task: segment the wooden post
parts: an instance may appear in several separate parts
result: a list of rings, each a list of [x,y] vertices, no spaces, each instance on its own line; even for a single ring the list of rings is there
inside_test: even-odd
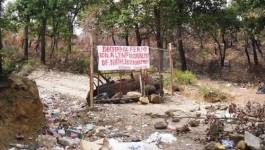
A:
[[[173,95],[173,91],[174,93],[173,88],[173,80],[174,76],[173,78],[174,71],[173,60],[172,55],[173,57],[172,49],[172,45],[173,44],[169,43],[169,55],[170,69],[170,93],[172,97]]]
[[[123,72],[119,71],[119,76],[120,80],[119,89],[120,94],[122,94],[123,96],[122,89],[122,73]],[[116,94],[116,93],[115,92],[115,94]]]
[[[94,46],[93,39],[93,35],[91,35],[90,40],[91,49],[90,50],[90,80],[89,78],[90,82],[90,96],[89,107],[93,107],[94,105],[94,94],[93,96],[94,87],[93,83],[94,77]]]
[[[142,71],[141,69],[139,79],[140,86],[140,90],[143,97],[144,95],[143,82]]]

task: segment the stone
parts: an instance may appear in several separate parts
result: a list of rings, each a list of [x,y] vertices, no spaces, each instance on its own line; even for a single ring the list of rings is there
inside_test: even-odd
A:
[[[209,143],[205,146],[205,150],[226,150],[225,146],[219,143],[215,142],[211,142]]]
[[[176,128],[176,132],[179,133],[187,133],[191,131],[188,124],[184,124],[183,126]]]
[[[159,104],[163,102],[161,96],[160,96],[156,94],[152,94],[150,97],[150,103]]]
[[[145,105],[150,103],[148,97],[140,97],[139,101],[141,105],[142,104]]]
[[[82,150],[109,150],[108,146],[108,141],[107,143],[105,139],[100,139],[100,140],[93,142],[91,142],[83,140],[81,141],[80,148]],[[107,147],[108,149],[106,149]]]
[[[260,150],[262,146],[261,143],[261,139],[259,138],[247,131],[246,130],[244,135],[245,141],[247,145],[248,146],[255,149]]]
[[[200,121],[198,120],[190,120],[189,123],[190,127],[196,127],[200,125]]]
[[[168,124],[164,121],[158,121],[160,122],[156,122],[154,125],[155,129],[161,130],[166,129],[167,129]]]
[[[136,91],[131,91],[133,92],[128,92],[126,95],[130,97],[141,97],[143,95],[141,93]]]
[[[199,118],[201,117],[201,113],[196,113],[196,117]]]
[[[176,122],[174,123],[180,122],[180,119],[176,117],[173,117],[172,120],[172,122]]]
[[[242,140],[238,142],[236,146],[236,149],[241,150],[246,150],[247,148],[247,146],[244,140]]]
[[[30,137],[36,140],[38,136],[35,132],[41,130],[45,122],[45,116],[43,112],[43,105],[40,99],[38,90],[37,86],[35,82],[26,78],[14,76],[10,76],[5,82],[10,86],[0,88],[0,107],[1,105],[0,114],[0,123],[1,121],[0,130],[0,141],[4,141],[24,140]],[[3,144],[3,146],[1,142],[1,146],[7,147],[9,143],[5,142]]]
[[[165,113],[168,117],[172,117],[176,116],[176,112],[179,111],[175,109],[171,109],[165,112]]]
[[[63,146],[71,146],[78,145],[80,143],[80,139],[76,138],[74,139],[67,137],[62,137],[58,138],[58,143],[62,145]]]

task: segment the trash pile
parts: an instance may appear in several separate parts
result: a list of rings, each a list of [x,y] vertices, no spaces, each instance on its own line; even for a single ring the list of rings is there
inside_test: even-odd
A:
[[[103,149],[110,150],[108,149],[115,150],[158,150],[163,149],[162,144],[170,144],[177,141],[176,137],[175,137],[171,134],[165,133],[161,133],[155,132],[148,138],[145,140],[137,142],[123,142],[113,139],[106,140],[108,139],[102,139],[94,142],[90,142],[82,140],[81,143],[81,150],[96,150]]]
[[[217,149],[218,150],[232,149],[247,150],[245,149],[261,150],[265,149],[265,105],[258,103],[252,102],[248,102],[245,107],[240,107],[234,104],[229,105],[227,109],[228,113],[229,113],[229,117],[218,117],[209,112],[206,121],[208,123],[209,127],[207,131],[207,135],[208,141],[211,141],[206,147],[207,150]]]

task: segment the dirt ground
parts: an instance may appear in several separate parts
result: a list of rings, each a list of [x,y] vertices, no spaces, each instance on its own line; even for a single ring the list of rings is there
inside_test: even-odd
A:
[[[205,146],[206,130],[207,126],[202,119],[199,127],[191,128],[191,132],[184,134],[176,134],[176,129],[188,123],[190,119],[181,119],[181,121],[177,123],[173,123],[170,119],[165,119],[165,113],[174,109],[179,117],[196,116],[199,112],[202,116],[202,117],[206,115],[206,107],[212,105],[196,98],[192,99],[177,94],[172,97],[166,95],[164,104],[155,104],[141,105],[136,103],[122,104],[107,104],[95,105],[94,110],[89,110],[85,107],[86,103],[85,97],[88,91],[88,77],[84,75],[78,75],[54,71],[39,70],[32,73],[28,78],[35,80],[39,89],[40,95],[45,106],[45,111],[47,114],[52,112],[55,113],[72,126],[76,126],[83,124],[91,123],[96,125],[96,128],[108,128],[108,132],[104,135],[87,134],[84,138],[85,140],[94,141],[104,137],[117,139],[124,142],[136,141],[145,139],[155,132],[166,133],[170,133],[176,136],[177,141],[169,145],[165,145],[162,149],[175,150],[201,150]],[[249,100],[265,101],[265,95],[256,95],[254,89],[244,88],[227,83],[207,80],[199,80],[197,84],[209,84],[222,87],[232,94],[234,98],[230,101],[243,104]],[[160,120],[164,120],[169,124],[167,130],[156,130],[153,125]],[[51,116],[47,115],[48,125],[51,128],[56,126]],[[190,87],[191,91],[195,88]],[[219,103],[213,105],[221,105]]]

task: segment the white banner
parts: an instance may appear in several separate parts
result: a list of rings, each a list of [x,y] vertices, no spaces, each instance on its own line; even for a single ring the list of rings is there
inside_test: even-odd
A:
[[[121,70],[132,70],[149,69],[150,67],[150,62],[149,47],[145,46],[97,46],[98,54],[98,68],[100,71]]]

